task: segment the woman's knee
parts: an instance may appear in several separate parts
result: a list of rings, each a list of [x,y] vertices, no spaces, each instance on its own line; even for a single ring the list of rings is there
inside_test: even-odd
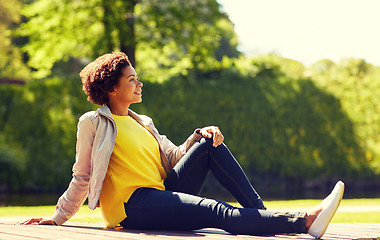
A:
[[[220,148],[226,148],[228,149],[226,145],[223,143],[222,143],[216,147],[213,146],[213,139],[211,138],[202,138],[200,141],[201,144],[204,144],[212,150]]]
[[[213,141],[211,138],[206,138],[202,137],[199,141],[199,146],[204,146],[208,148],[212,147]]]

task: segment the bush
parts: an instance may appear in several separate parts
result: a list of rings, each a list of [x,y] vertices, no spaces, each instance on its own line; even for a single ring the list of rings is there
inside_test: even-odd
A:
[[[19,147],[5,142],[4,137],[0,135],[0,193],[4,193],[18,191],[23,187],[26,179],[25,174],[25,160],[26,160],[24,152]]]
[[[210,125],[219,125],[225,136],[225,142],[241,164],[251,179],[260,178],[259,188],[283,189],[282,185],[304,186],[307,181],[312,182],[316,179],[354,179],[370,177],[375,173],[379,155],[362,136],[370,136],[376,143],[376,137],[358,132],[359,127],[369,133],[380,125],[371,126],[354,119],[346,97],[338,94],[339,86],[333,88],[316,75],[311,78],[302,77],[302,67],[298,63],[271,56],[267,58],[230,60],[223,60],[224,68],[206,72],[198,72],[185,76],[178,76],[162,83],[144,81],[143,96],[143,103],[131,106],[135,111],[151,116],[160,132],[167,135],[174,143],[181,144],[195,128]],[[2,171],[1,185],[11,189],[26,189],[61,192],[67,187],[71,177],[71,168],[74,161],[76,136],[76,123],[81,114],[96,107],[86,101],[86,97],[82,92],[79,78],[53,78],[48,80],[30,82],[24,86],[0,86],[0,101],[6,104],[0,105],[0,128],[2,132],[4,147],[0,149],[0,162]],[[354,102],[362,109],[368,109],[367,113],[376,115],[376,102]],[[8,149],[16,149],[23,153],[23,160],[16,163],[18,156]],[[324,68],[319,68],[319,74],[326,69],[334,69],[334,64]],[[27,169],[25,180],[18,176],[23,176],[23,169]],[[368,67],[357,68],[369,71]]]
[[[339,100],[332,95],[319,88],[309,79],[296,80],[285,77],[272,78],[267,70],[262,74],[258,73],[256,77],[244,76],[237,72],[227,68],[218,72],[202,74],[193,79],[177,78],[163,84],[145,83],[144,88],[144,104],[132,106],[136,111],[148,114],[153,118],[159,130],[179,145],[195,127],[210,125],[218,125],[222,130],[226,138],[226,142],[246,170],[253,175],[259,173],[268,173],[272,176],[295,178],[301,181],[314,178],[322,174],[329,176],[353,177],[359,174],[369,174],[369,168],[362,149],[355,134],[352,123],[343,110]]]
[[[76,126],[76,122],[82,112],[89,109],[92,105],[85,102],[85,98],[81,92],[80,83],[79,79],[47,79],[49,80],[31,82],[24,86],[17,87],[9,86],[3,86],[0,90],[2,96],[8,96],[6,110],[2,109],[3,118],[2,130],[7,142],[13,142],[18,144],[27,157],[22,166],[28,171],[26,172],[28,181],[19,183],[24,188],[36,191],[62,191],[67,185],[71,177],[71,168],[74,161],[75,152]]]

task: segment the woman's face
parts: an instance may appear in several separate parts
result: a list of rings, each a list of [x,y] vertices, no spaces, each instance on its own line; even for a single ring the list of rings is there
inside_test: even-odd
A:
[[[134,69],[133,67],[128,66],[122,70],[122,75],[119,79],[119,80],[118,84],[114,87],[114,91],[110,94],[113,95],[114,100],[118,101],[120,103],[127,104],[138,103],[142,101],[142,88],[143,84],[139,81],[137,74]]]

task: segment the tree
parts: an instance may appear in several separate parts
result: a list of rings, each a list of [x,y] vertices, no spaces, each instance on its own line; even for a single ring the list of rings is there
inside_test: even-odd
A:
[[[237,42],[231,39],[234,38],[233,27],[226,15],[220,12],[218,3],[214,0],[199,0],[185,1],[177,0],[169,1],[147,0],[131,0],[127,1],[119,0],[79,0],[75,1],[63,0],[52,1],[48,0],[38,0],[25,7],[24,14],[30,20],[22,26],[23,35],[28,36],[30,41],[24,48],[30,58],[29,65],[37,70],[36,78],[48,75],[54,64],[61,60],[67,61],[70,57],[83,58],[93,58],[107,52],[114,51],[123,51],[127,53],[132,61],[135,62],[135,51],[138,51],[137,57],[142,59],[141,65],[148,55],[152,59],[157,55],[164,59],[157,59],[161,64],[156,64],[152,67],[177,68],[182,70],[187,68],[204,69],[216,61],[216,53],[221,59],[220,46],[222,42],[228,56],[237,56]],[[226,27],[229,23],[231,27]],[[227,35],[230,39],[226,39]]]
[[[0,1],[0,57],[0,78],[16,78],[28,79],[30,75],[29,71],[23,61],[22,55],[18,48],[14,42],[14,29],[19,25],[20,21],[20,17],[21,5],[18,0],[12,1]]]
[[[329,71],[331,71],[331,69],[335,67],[335,63],[332,61],[328,59],[322,59],[313,64],[312,67],[313,74],[315,74],[320,75],[325,74]]]
[[[135,31],[135,7],[139,0],[130,0],[126,1],[114,0],[102,0],[103,12],[103,17],[102,21],[104,26],[104,33],[103,38],[101,38],[106,45],[108,51],[110,51],[118,49],[123,52],[128,53],[129,59],[134,66],[135,62],[135,50],[136,46]]]
[[[231,57],[237,57],[240,53],[236,50],[237,46],[237,39],[232,24],[226,15],[220,11],[218,3],[214,0],[199,0],[185,1],[177,0],[171,1],[145,0],[137,9],[137,24],[136,29],[139,43],[137,47],[138,51],[138,57],[141,61],[140,72],[145,78],[152,79],[156,81],[162,81],[178,74],[187,75],[192,70],[208,70],[214,68],[217,64],[224,56]]]
[[[375,67],[362,59],[346,58],[336,64],[328,60],[319,61],[313,66],[315,74],[312,79],[321,87],[338,98],[342,105],[342,107],[355,126],[355,133],[360,141],[365,152],[366,161],[370,162],[376,172],[380,173],[380,140],[379,142],[380,116],[379,110],[380,94],[379,67]],[[347,152],[351,151],[350,147],[345,149]]]
[[[38,71],[34,71],[34,77],[39,78],[47,76],[54,64],[59,61],[66,61],[71,57],[82,57],[84,56],[91,57],[105,51],[97,46],[99,42],[99,36],[103,35],[103,28],[102,24],[99,20],[103,14],[103,9],[100,5],[98,0],[88,1],[80,0],[76,1],[64,0],[53,1],[49,0],[37,0],[23,8],[23,14],[28,18],[27,22],[23,24],[20,30],[20,34],[29,38],[29,42],[22,48],[29,56],[28,65]]]

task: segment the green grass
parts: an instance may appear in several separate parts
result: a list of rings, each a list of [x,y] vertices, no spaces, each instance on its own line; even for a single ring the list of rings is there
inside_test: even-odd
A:
[[[380,223],[380,199],[344,199],[341,204],[340,209],[334,217],[332,222],[347,223],[365,223],[369,222],[374,223]],[[19,218],[19,222],[31,217],[50,217],[54,212],[56,206],[39,206],[37,207],[0,207],[0,218],[5,217]],[[288,201],[265,201],[265,204],[269,210],[280,211],[294,210],[298,209],[305,210],[313,207],[319,204],[321,200],[290,200]],[[70,221],[79,222],[102,222],[102,216],[99,208],[91,210],[86,206],[82,206],[78,212]],[[239,203],[230,203],[238,207]]]
[[[332,222],[339,223],[380,223],[380,199],[343,199],[341,203],[340,207],[333,219]],[[266,201],[264,202],[268,210],[282,211],[302,209],[300,210],[306,210],[318,205],[322,200],[308,199],[305,200],[297,200],[275,201]],[[232,203],[232,205],[239,206],[239,203]]]
[[[313,207],[317,205],[322,201],[318,199],[303,199],[301,200],[296,200],[274,201],[265,201],[265,203],[268,207],[269,208],[287,208],[308,207]],[[380,205],[380,199],[343,199],[340,206],[349,207],[370,206],[375,206],[379,207]]]
[[[380,199],[343,199],[341,203],[340,207],[333,219],[332,222],[339,223],[380,223]],[[294,201],[274,201],[267,204],[270,208],[295,208],[302,207],[309,208],[318,205],[320,202],[320,200],[298,200]]]
[[[31,207],[19,206],[13,206],[9,207],[0,207],[0,218],[5,217],[10,217],[15,218],[19,217],[20,222],[27,219],[31,217],[42,217],[47,218],[51,217],[55,210],[55,206],[35,206]],[[77,222],[103,222],[101,213],[100,208],[93,210],[89,209],[87,205],[83,205],[70,221]]]

